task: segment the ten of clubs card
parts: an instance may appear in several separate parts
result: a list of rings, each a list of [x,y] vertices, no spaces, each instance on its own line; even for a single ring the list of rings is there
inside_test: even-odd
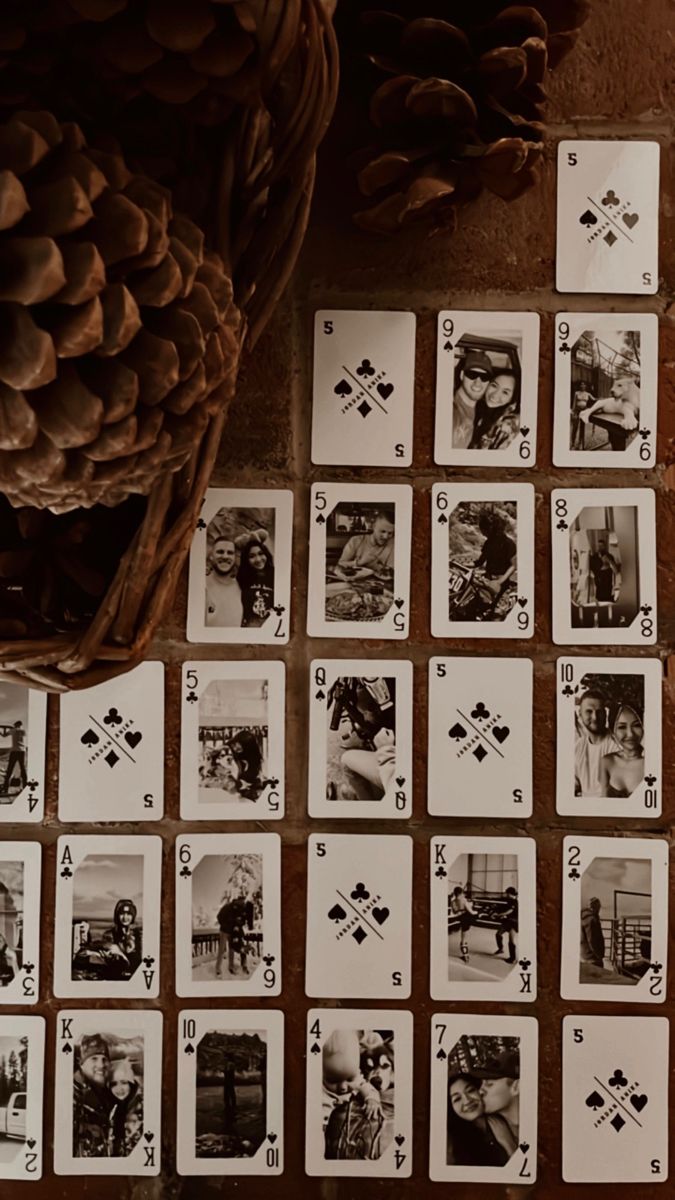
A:
[[[658,248],[659,144],[653,141],[581,140],[559,142],[558,154],[557,250],[556,285],[558,291],[639,294],[655,294],[658,287]]]
[[[532,815],[532,711],[533,665],[529,659],[437,657],[429,661],[428,752],[428,811],[435,816],[458,815],[522,818]]]
[[[305,992],[310,997],[408,998],[411,990],[412,844],[411,837],[400,835],[361,835],[317,834],[310,837],[308,843],[308,906]]]
[[[566,1183],[638,1182],[653,1183],[665,1182],[668,1175],[668,1087],[669,1023],[666,1017],[619,1017],[571,1015],[564,1018],[562,1025],[562,1175]]]
[[[339,311],[325,310],[315,313],[312,442],[312,463],[321,464],[406,467],[411,465],[412,457],[416,315],[409,312],[383,311]]]
[[[410,1177],[412,1168],[412,1120],[413,1098],[412,1073],[413,1021],[411,1012],[396,1010],[323,1009],[309,1009],[307,1021],[306,1171],[309,1176],[333,1176]]]
[[[24,1179],[28,1181],[40,1179],[42,1175],[42,1139],[45,1024],[44,1017],[15,1015],[0,1017],[0,1063],[2,1067],[2,1105],[0,1109],[0,1179]]]

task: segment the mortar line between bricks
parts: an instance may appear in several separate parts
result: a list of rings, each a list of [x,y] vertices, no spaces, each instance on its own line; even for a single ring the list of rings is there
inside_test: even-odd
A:
[[[611,297],[601,294],[557,293],[549,287],[527,292],[511,291],[504,289],[490,293],[479,290],[452,291],[452,306],[449,302],[450,282],[447,289],[405,289],[405,311],[415,311],[418,315],[442,310],[461,311],[465,307],[482,311],[527,311],[536,310],[552,315],[561,312],[638,312],[652,312],[663,318],[671,301],[666,296],[654,295],[646,296],[618,295]],[[366,311],[374,306],[368,301],[372,293],[351,288],[343,291],[334,286],[327,288],[322,285],[315,288],[317,298],[313,303],[313,308],[350,307]],[[400,307],[404,289],[398,285],[390,289],[377,288],[377,309]],[[339,305],[331,305],[331,298],[340,301]]]

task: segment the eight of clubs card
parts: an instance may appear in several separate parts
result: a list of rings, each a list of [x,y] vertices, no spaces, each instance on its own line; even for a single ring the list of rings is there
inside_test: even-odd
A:
[[[442,638],[528,638],[534,635],[534,487],[529,484],[458,483],[454,484],[435,484],[432,489],[432,583],[431,626],[432,636]]]
[[[533,665],[529,659],[461,657],[435,657],[429,661],[428,810],[434,816],[457,815],[523,818],[532,815],[532,713]]]
[[[309,574],[307,630],[310,636],[403,639],[408,634],[411,539],[412,489],[409,485],[320,483],[312,486],[311,497]]]
[[[310,836],[308,843],[308,900],[305,994],[312,997],[408,998],[411,987],[412,838],[401,835],[357,835],[319,834]]]
[[[178,1021],[177,1168],[180,1175],[277,1175],[283,1172],[283,1061],[284,1013],[275,1010],[219,1009],[210,1008],[180,1011]]]
[[[312,439],[311,462],[318,464],[409,467],[412,459],[416,317],[413,313],[392,311],[325,311],[315,313]]]
[[[661,694],[662,686],[662,666],[659,659],[635,658],[575,658],[557,659],[557,770],[556,809],[563,815],[658,818],[662,809],[661,763],[662,755]]]
[[[658,286],[659,143],[652,141],[590,140],[567,141],[559,142],[558,153],[557,246],[556,287],[561,292],[621,293],[647,295],[656,293]]]
[[[434,458],[437,464],[485,466],[495,468],[506,466],[534,466],[536,454],[539,330],[539,314],[523,312],[443,312],[438,315],[435,451]]]
[[[62,997],[155,998],[159,993],[159,960],[162,841],[160,837],[136,835],[122,836],[61,836],[57,844],[57,869],[54,965],[54,994]]]
[[[162,1016],[159,1011],[131,1010],[80,1009],[59,1011],[57,1022],[55,1090],[54,1167],[56,1175],[154,1176],[160,1173],[161,1121]]]
[[[15,1015],[0,1017],[0,1140],[0,1179],[37,1180],[42,1176],[42,1142],[45,1023],[44,1017]]]
[[[44,812],[45,756],[47,695],[25,686],[1,680],[0,685],[0,822],[37,822],[42,820]]]
[[[588,468],[651,468],[655,465],[656,447],[658,372],[658,317],[651,313],[559,313],[556,318],[555,403],[553,461],[556,466],[582,466]]]
[[[411,813],[412,787],[412,703],[413,669],[411,662],[395,660],[341,660],[314,661],[311,665],[310,688],[309,783],[309,812],[311,816],[408,818]]]
[[[527,1185],[535,1182],[537,1163],[537,1094],[538,1026],[535,1018],[438,1013],[432,1016],[431,1071],[430,1179],[441,1182],[472,1182]]]
[[[553,595],[553,641],[560,645],[652,645],[657,637],[655,494],[650,488],[583,489],[555,489],[551,496]]]
[[[280,871],[280,837],[274,833],[252,834],[208,834],[178,837],[176,844],[176,991],[179,996],[228,996],[279,995],[281,990]]]
[[[64,822],[131,821],[158,820],[163,816],[164,746],[164,665],[160,662],[145,662],[126,674],[90,688],[64,694],[60,701],[59,819]]]
[[[181,817],[185,820],[213,820],[280,819],[284,814],[284,756],[285,666],[282,662],[195,661],[184,663],[182,674],[181,745]]]
[[[431,955],[430,995],[437,1000],[501,1000],[525,1003],[536,999],[536,843],[530,838],[438,837],[431,841]]]
[[[0,841],[0,900],[1,906],[0,933],[0,1005],[34,1005],[38,1000],[39,984],[41,867],[42,847],[38,842]]]
[[[411,1012],[397,1010],[323,1009],[310,1009],[307,1016],[306,1171],[309,1176],[335,1176],[410,1177],[412,1169],[412,1132],[413,1082],[412,1077],[413,1021]]]
[[[561,994],[564,999],[612,1001],[625,1005],[631,1003],[663,1003],[666,998],[668,923],[668,842],[663,839],[567,836],[563,844],[563,882]]]
[[[665,1182],[668,1175],[668,1085],[669,1023],[666,1017],[618,1017],[573,1015],[564,1017],[562,1024],[562,1176],[566,1183],[638,1182],[653,1183]]]

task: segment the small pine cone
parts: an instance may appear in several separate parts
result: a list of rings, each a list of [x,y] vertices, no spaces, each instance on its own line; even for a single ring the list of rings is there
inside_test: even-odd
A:
[[[535,183],[544,132],[545,76],[573,45],[590,8],[589,0],[533,0],[532,6],[515,6],[490,0],[430,5],[434,16],[424,16],[419,0],[387,0],[378,9],[360,12],[359,25],[376,81],[370,99],[370,116],[377,133],[377,144],[364,150],[358,181],[361,193],[375,200],[372,206],[354,215],[357,224],[365,230],[392,234],[411,222],[426,219],[436,226],[452,223],[458,205],[473,199],[485,186],[504,199],[514,199]],[[438,15],[447,6],[447,20]]]
[[[146,494],[160,474],[183,466],[214,411],[233,387],[239,351],[239,313],[233,302],[231,283],[218,256],[204,252],[203,234],[189,219],[173,213],[170,192],[155,182],[129,172],[121,156],[87,147],[78,125],[60,123],[48,112],[18,112],[0,128],[0,489],[13,503],[63,512],[96,504],[117,505],[131,493]]]

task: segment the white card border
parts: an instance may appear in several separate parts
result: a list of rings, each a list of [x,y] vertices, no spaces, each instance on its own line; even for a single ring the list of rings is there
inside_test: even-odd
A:
[[[39,999],[40,986],[41,923],[42,845],[36,841],[12,841],[2,839],[0,843],[0,862],[23,861],[23,918],[22,957],[23,963],[33,963],[33,971],[26,972],[23,967],[8,986],[0,989],[0,1006],[19,1005],[24,1006],[35,1005]]]
[[[0,804],[0,836],[2,831],[2,825],[21,824],[36,824],[44,820],[46,776],[45,771],[47,724],[47,694],[26,686],[28,706],[27,723],[27,771],[30,781],[35,781],[36,788],[25,787],[9,804]],[[21,804],[28,808],[27,814],[20,815],[17,805]],[[31,796],[31,792],[38,793],[38,802]],[[22,684],[11,684],[22,689]],[[35,807],[30,808],[32,802]]]
[[[46,1022],[44,1016],[28,1016],[21,1014],[1,1014],[0,1019],[0,1037],[6,1036],[18,1038],[28,1037],[28,1044],[26,1126],[26,1140],[21,1144],[16,1139],[17,1152],[14,1163],[0,1164],[0,1180],[23,1180],[29,1182],[41,1179],[43,1167],[43,1114],[44,1068]],[[34,1140],[35,1146],[27,1147],[28,1140]]]

